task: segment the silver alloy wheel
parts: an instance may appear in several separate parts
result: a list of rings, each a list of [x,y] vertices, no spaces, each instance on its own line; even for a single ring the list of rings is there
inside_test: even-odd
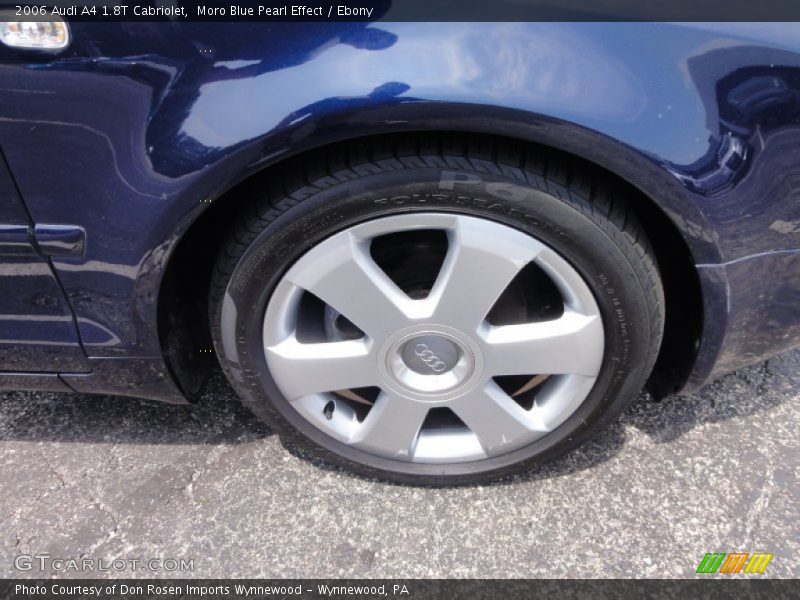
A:
[[[371,454],[399,460],[427,463],[465,462],[493,457],[521,448],[554,430],[575,412],[588,395],[599,373],[604,353],[604,331],[599,309],[589,288],[575,269],[552,249],[520,231],[489,220],[447,213],[413,213],[381,218],[355,225],[326,239],[301,256],[278,283],[267,306],[263,328],[264,349],[270,373],[285,398],[308,422],[337,440]],[[439,229],[447,234],[447,252],[436,280],[426,297],[417,300],[407,295],[375,262],[370,251],[372,240],[388,234]],[[504,291],[525,266],[532,261],[550,277],[564,301],[563,315],[550,320],[493,326],[485,318]],[[300,306],[305,292],[310,292],[364,332],[361,338],[308,343],[297,334],[304,318]],[[530,408],[524,408],[496,383],[498,376],[550,375]],[[336,392],[371,387],[380,389],[366,416],[361,418]],[[430,410],[438,408],[451,409],[464,427],[424,428]]]

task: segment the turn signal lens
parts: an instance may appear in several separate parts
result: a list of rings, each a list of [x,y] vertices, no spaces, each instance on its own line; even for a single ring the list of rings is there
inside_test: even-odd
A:
[[[0,40],[9,47],[29,49],[63,49],[69,44],[69,32],[67,24],[62,21],[0,21]]]

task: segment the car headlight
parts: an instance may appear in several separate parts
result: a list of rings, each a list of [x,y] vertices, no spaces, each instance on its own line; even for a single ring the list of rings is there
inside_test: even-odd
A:
[[[69,30],[67,24],[59,19],[49,21],[0,21],[0,41],[9,47],[27,49],[34,49],[53,50],[65,48],[69,43]]]

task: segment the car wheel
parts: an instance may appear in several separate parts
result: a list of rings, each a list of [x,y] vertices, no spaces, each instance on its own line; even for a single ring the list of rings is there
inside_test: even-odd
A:
[[[624,188],[588,167],[552,152],[500,142],[475,141],[455,136],[444,141],[435,138],[399,139],[334,147],[284,170],[280,181],[255,181],[254,194],[216,263],[211,296],[213,336],[222,367],[242,399],[291,448],[365,476],[413,484],[450,485],[484,482],[529,470],[583,443],[616,417],[645,382],[659,350],[664,314],[663,290],[645,234],[627,209]]]

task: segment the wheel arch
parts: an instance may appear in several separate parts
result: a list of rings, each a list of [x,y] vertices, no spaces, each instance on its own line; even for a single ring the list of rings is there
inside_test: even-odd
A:
[[[385,125],[350,135],[341,133],[335,122],[316,129],[316,135],[295,136],[296,142],[291,151],[254,159],[254,147],[268,148],[262,140],[232,154],[221,171],[228,174],[226,185],[215,184],[214,191],[207,194],[210,201],[184,221],[163,272],[157,299],[158,331],[163,355],[170,371],[187,397],[194,397],[216,361],[211,342],[207,303],[212,267],[223,238],[240,210],[246,210],[249,186],[270,181],[274,175],[295,161],[307,160],[320,150],[337,144],[371,140],[388,135],[444,136],[458,134],[537,145],[562,154],[624,187],[629,198],[628,205],[641,222],[653,246],[664,284],[666,299],[666,325],[660,353],[648,385],[652,393],[660,397],[682,388],[691,374],[703,329],[703,297],[695,263],[719,261],[719,253],[702,215],[676,180],[652,158],[602,135],[579,126],[550,119],[508,114],[501,120],[487,118],[476,120],[465,118],[462,107],[450,107],[450,116],[445,119],[441,107],[411,127],[407,121],[402,129]]]

